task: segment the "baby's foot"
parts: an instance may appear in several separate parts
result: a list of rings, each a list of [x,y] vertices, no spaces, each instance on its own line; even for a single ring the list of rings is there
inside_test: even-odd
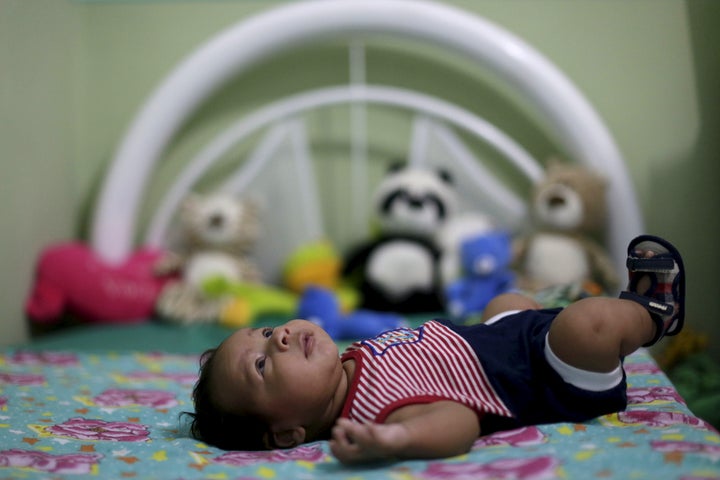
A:
[[[664,239],[647,235],[636,237],[629,245],[627,263],[629,278],[627,289],[619,297],[635,301],[646,307],[657,326],[655,338],[647,345],[652,345],[664,335],[675,335],[682,329],[684,318],[684,303],[685,287],[684,268],[681,256],[675,247]]]

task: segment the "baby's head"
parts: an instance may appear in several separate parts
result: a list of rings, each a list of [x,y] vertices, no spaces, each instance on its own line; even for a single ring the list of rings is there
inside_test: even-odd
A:
[[[347,379],[339,358],[337,346],[324,330],[312,323],[304,320],[293,320],[281,326],[238,330],[221,343],[217,349],[210,350],[201,357],[200,377],[193,390],[195,412],[190,414],[192,418],[191,432],[195,437],[223,449],[254,450],[272,448],[287,448],[326,436],[340,412],[347,392]]]
[[[234,415],[217,407],[213,392],[213,386],[221,382],[216,376],[215,372],[217,368],[219,347],[205,351],[200,359],[200,376],[193,389],[193,396],[195,412],[185,412],[192,417],[191,433],[196,438],[226,450],[258,450],[266,447],[262,444],[264,434],[268,428],[266,423],[254,415],[248,414]],[[242,435],[237,434],[244,431]]]

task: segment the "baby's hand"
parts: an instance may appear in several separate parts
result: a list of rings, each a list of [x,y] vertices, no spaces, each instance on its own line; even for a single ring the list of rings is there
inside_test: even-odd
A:
[[[343,463],[361,463],[393,458],[396,452],[400,451],[407,441],[408,433],[404,425],[398,423],[382,424],[360,424],[344,418],[339,418],[332,431],[332,435],[329,445],[334,456]]]

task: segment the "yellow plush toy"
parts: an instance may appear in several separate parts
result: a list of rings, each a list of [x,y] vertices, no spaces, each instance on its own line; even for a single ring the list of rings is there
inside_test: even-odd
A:
[[[309,285],[321,286],[330,289],[336,289],[339,284],[341,261],[339,256],[330,242],[326,240],[321,240],[302,245],[295,250],[289,257],[286,262],[283,274],[284,284],[291,290],[299,294]]]
[[[359,302],[359,294],[356,289],[343,284],[341,277],[342,261],[340,255],[329,240],[319,240],[299,246],[287,259],[283,274],[283,280],[286,287],[300,296],[309,286],[320,287],[333,291],[339,300],[342,311],[347,312],[355,309]]]

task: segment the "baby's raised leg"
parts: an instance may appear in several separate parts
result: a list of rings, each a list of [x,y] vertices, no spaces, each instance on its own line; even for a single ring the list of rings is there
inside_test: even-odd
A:
[[[674,335],[681,330],[684,318],[684,301],[685,283],[683,261],[677,249],[664,239],[644,235],[633,239],[628,248],[628,259],[629,281],[627,289],[620,295],[620,299],[604,298],[587,298],[570,305],[558,315],[551,326],[548,336],[548,343],[553,353],[562,361],[580,369],[598,372],[608,372],[617,368],[621,358],[633,352],[640,347],[651,345],[664,335]]]
[[[592,297],[577,301],[564,309],[552,323],[548,336],[548,343],[553,353],[561,360],[569,365],[584,370],[596,372],[611,372],[618,367],[621,358],[628,355],[654,338],[656,326],[647,310],[637,302],[612,298]]]

